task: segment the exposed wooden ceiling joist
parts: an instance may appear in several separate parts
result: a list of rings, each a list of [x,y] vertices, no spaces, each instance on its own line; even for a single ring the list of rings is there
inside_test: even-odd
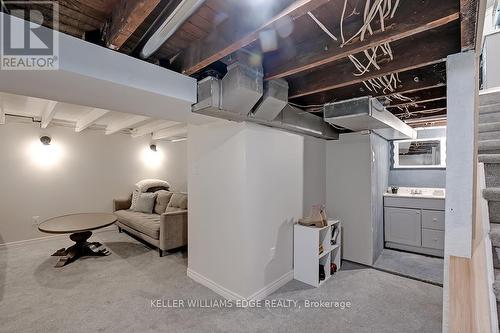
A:
[[[462,51],[466,51],[471,50],[475,48],[476,40],[477,19],[478,11],[479,0],[460,0],[461,31],[461,47]]]
[[[362,83],[358,83],[351,85],[319,93],[298,98],[295,102],[302,105],[315,105],[322,104],[334,101],[346,100],[369,95],[375,97],[391,96],[396,93],[401,94],[405,94],[438,87],[444,87],[446,84],[446,71],[445,62],[437,64],[423,67],[399,73],[399,77],[401,81],[393,92],[380,90],[370,92]]]
[[[40,123],[41,128],[47,128],[50,123],[55,115],[56,111],[57,102],[55,101],[47,101],[46,105],[41,115],[41,125]]]
[[[219,60],[247,45],[258,39],[260,32],[270,28],[280,20],[285,18],[293,20],[313,10],[330,1],[331,0],[281,0],[276,2],[270,11],[262,10],[262,6],[269,3],[264,1],[260,6],[255,6],[254,13],[245,12],[244,17],[239,13],[234,13],[216,28],[216,38],[206,38],[191,45],[180,54],[176,59],[183,73],[190,75]]]
[[[94,108],[87,114],[77,121],[75,129],[76,132],[80,132],[87,128],[93,124],[109,112],[110,111],[106,110]]]
[[[435,110],[442,109],[446,109],[446,99],[442,100],[437,100],[428,102],[418,103],[415,105],[407,105],[405,108],[401,107],[401,109],[397,107],[387,107],[387,110],[396,115],[403,114],[407,111],[411,114],[420,112],[421,113],[426,113]]]
[[[140,25],[160,2],[160,0],[139,0],[135,1],[125,0],[121,0],[117,5],[112,12],[111,22],[106,38],[106,46],[115,49],[119,49]]]
[[[400,106],[400,107],[418,103],[418,104],[422,103],[429,102],[446,99],[446,86],[439,86],[441,87],[436,87],[428,89],[422,90],[417,91],[405,94],[404,96],[412,100],[412,101],[399,100],[394,98],[391,100],[388,106],[392,107],[393,106]]]
[[[108,125],[105,131],[105,134],[108,135],[114,134],[124,129],[133,127],[133,126],[143,122],[149,118],[145,116],[136,115],[131,116],[125,119],[117,122],[113,124]]]
[[[318,67],[304,75],[298,76],[299,75],[289,76],[288,81],[290,86],[289,97],[291,99],[351,85],[382,76],[410,70],[444,61],[449,54],[456,53],[460,48],[456,26],[452,23],[447,25],[445,29],[434,30],[411,37],[392,43],[392,47],[394,59],[386,63],[380,62],[381,66],[381,70],[373,70],[360,76],[353,75],[355,69],[351,62],[345,60]]]
[[[459,10],[456,0],[445,0],[441,1],[429,0],[423,1],[411,1],[401,2],[395,18],[389,21],[385,31],[375,31],[373,36],[369,36],[362,42],[358,38],[341,48],[339,43],[325,34],[318,38],[313,38],[301,45],[291,45],[295,48],[294,52],[289,52],[286,47],[264,58],[265,79],[275,79],[291,75],[333,62],[353,54],[359,53],[386,42],[392,42],[418,34],[442,26],[459,19]],[[359,22],[353,22],[351,27],[345,27],[347,31],[359,29]],[[293,53],[293,59],[290,58]]]

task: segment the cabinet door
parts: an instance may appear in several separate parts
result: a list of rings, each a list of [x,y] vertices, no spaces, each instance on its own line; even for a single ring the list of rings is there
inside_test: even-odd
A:
[[[385,207],[384,211],[385,219],[385,241],[414,246],[421,246],[421,211],[417,209],[396,208],[392,207]]]

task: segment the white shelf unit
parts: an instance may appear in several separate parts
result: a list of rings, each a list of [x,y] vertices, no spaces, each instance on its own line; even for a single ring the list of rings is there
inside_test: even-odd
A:
[[[330,272],[330,264],[335,263],[338,271],[340,268],[341,258],[342,230],[340,220],[328,220],[328,226],[320,228],[303,226],[299,224],[294,224],[294,278],[315,287],[319,287],[331,277]],[[324,265],[325,273],[325,280],[319,281],[319,264]],[[338,233],[332,245],[332,231],[338,228]],[[320,254],[319,249],[321,243],[323,246],[323,250]]]

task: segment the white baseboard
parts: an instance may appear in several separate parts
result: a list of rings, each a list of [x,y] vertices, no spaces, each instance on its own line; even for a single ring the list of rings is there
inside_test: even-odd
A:
[[[226,299],[231,300],[259,300],[263,299],[286,284],[292,280],[294,275],[293,270],[290,271],[250,296],[251,297],[246,298],[236,293],[231,291],[224,287],[196,272],[189,268],[187,270],[187,276],[215,292]]]
[[[55,238],[59,238],[64,237],[68,238],[69,234],[59,234],[55,235],[47,236],[36,238],[23,240],[10,242],[2,243],[1,242],[0,247],[11,246],[21,245],[29,243],[38,242],[47,240]],[[98,233],[116,230],[116,226],[112,225],[96,230],[92,231],[94,233]]]
[[[231,300],[243,300],[246,298],[231,291],[226,288],[221,286],[213,281],[196,272],[189,268],[187,270],[187,276],[199,283],[215,292],[226,299]]]
[[[260,290],[250,296],[248,299],[255,300],[262,300],[289,282],[293,280],[294,276],[294,272],[295,271],[291,270],[279,278],[269,284]]]

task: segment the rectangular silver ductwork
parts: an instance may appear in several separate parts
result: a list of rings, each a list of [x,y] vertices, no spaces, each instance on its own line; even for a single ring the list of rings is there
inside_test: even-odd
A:
[[[263,71],[262,66],[252,67],[237,62],[228,66],[228,71],[222,80],[222,93],[221,108],[234,113],[240,116],[247,116],[254,106],[263,95]]]
[[[370,130],[378,134],[387,140],[404,139],[416,139],[416,131],[391,113],[375,98],[365,97],[344,101],[326,104],[324,105],[324,120],[329,123],[338,126],[354,131]]]
[[[310,113],[291,106],[287,104],[288,96],[288,83],[283,80],[274,80],[263,83],[262,72],[238,63],[235,63],[229,67],[229,71],[222,80],[212,77],[208,77],[198,82],[198,103],[192,106],[192,112],[233,121],[249,121],[263,125],[287,130],[293,132],[325,139],[338,139],[338,132],[321,118]]]
[[[263,96],[259,102],[256,106],[252,114],[256,118],[261,120],[270,121],[274,120],[280,113],[285,107],[288,103],[288,82],[282,79],[276,80],[271,80],[264,82],[264,92]]]

